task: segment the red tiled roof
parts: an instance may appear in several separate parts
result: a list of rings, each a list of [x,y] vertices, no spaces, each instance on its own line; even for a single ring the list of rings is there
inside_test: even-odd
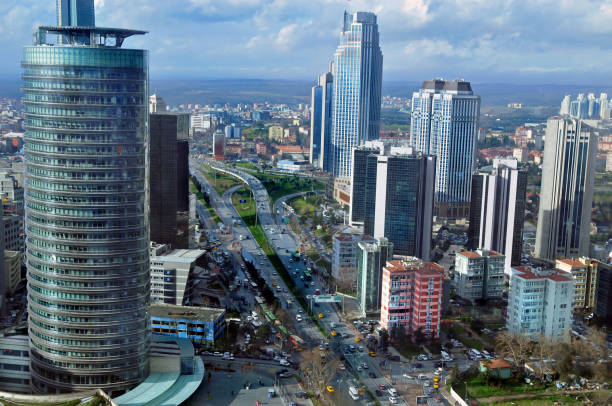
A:
[[[534,279],[548,279],[559,282],[568,281],[572,281],[573,279],[569,273],[562,271],[554,269],[544,274],[538,275],[531,271],[531,267],[514,267],[514,269],[520,271],[520,275],[518,275],[524,279],[536,280]]]
[[[470,251],[464,251],[459,253],[461,255],[468,258],[479,258],[481,257],[478,253]]]
[[[585,267],[585,264],[582,263],[576,260],[570,259],[559,259],[561,260],[557,260],[557,261],[573,267]]]
[[[497,359],[493,360],[484,360],[480,363],[490,369],[497,369],[510,368],[511,364],[506,361],[502,359]]]

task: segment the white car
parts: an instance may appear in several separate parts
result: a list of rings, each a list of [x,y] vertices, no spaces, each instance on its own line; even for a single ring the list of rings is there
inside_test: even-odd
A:
[[[399,399],[396,397],[390,396],[389,398],[389,402],[392,404],[397,404],[399,403]]]

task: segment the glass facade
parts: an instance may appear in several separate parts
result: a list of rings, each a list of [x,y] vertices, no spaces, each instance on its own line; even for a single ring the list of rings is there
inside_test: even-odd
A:
[[[361,312],[366,315],[380,312],[381,300],[382,268],[386,265],[387,261],[393,259],[393,244],[388,242],[386,238],[382,238],[373,243],[363,242],[358,243],[358,253],[357,299]]]
[[[422,89],[414,93],[412,99],[411,134],[411,143],[416,151],[437,156],[435,195],[435,203],[462,202],[470,202],[472,175],[475,165],[475,154],[477,135],[479,125],[480,97],[474,95],[469,82],[434,80],[424,82]]]
[[[111,394],[129,390],[148,375],[149,321],[149,253],[147,145],[148,141],[148,56],[146,51],[77,44],[73,45],[42,45],[25,47],[22,67],[25,114],[25,221],[32,384],[37,392],[70,392],[100,387]]]
[[[379,138],[381,100],[382,66],[383,57],[379,44],[378,28],[375,14],[363,12],[352,14],[344,13],[344,25],[339,45],[334,55],[333,78],[332,130],[330,144],[330,170],[335,177],[351,178],[352,150],[366,141]]]

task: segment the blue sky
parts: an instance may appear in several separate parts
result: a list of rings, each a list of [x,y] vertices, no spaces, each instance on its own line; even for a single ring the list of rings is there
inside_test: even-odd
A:
[[[153,78],[275,78],[312,80],[326,69],[335,49],[344,10],[364,10],[377,12],[384,60],[384,80],[418,82],[432,77],[461,78],[482,83],[535,83],[612,84],[612,0],[96,0],[97,25],[149,30],[148,36],[127,40],[126,46],[147,48],[151,51],[150,70]],[[55,0],[0,0],[0,48],[2,55],[0,76],[18,76],[22,45],[31,43],[33,28],[41,24],[52,24],[55,20]]]

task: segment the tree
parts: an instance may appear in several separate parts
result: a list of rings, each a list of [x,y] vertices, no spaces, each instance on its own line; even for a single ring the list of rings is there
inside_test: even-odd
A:
[[[497,335],[496,340],[496,346],[499,350],[498,352],[502,357],[508,356],[512,358],[517,366],[522,366],[529,357],[531,341],[527,336],[520,334],[514,334],[506,332]]]
[[[387,351],[389,344],[389,338],[387,330],[383,329],[382,329],[379,334],[380,338],[380,343],[381,347],[383,350],[383,352],[387,352]]]
[[[421,327],[420,328],[416,330],[413,334],[413,337],[415,344],[420,345],[424,343],[426,338]]]
[[[340,363],[336,357],[329,354],[324,358],[320,354],[319,350],[315,348],[311,350],[302,352],[301,357],[300,368],[303,372],[305,376],[305,381],[309,389],[319,393],[324,393],[326,386],[330,384],[336,373],[340,364]]]

